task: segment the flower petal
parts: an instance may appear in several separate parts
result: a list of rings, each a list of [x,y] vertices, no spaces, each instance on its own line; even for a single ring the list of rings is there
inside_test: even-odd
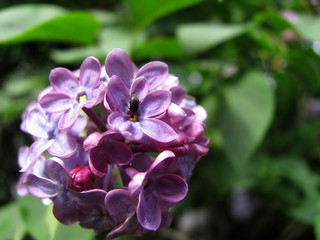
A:
[[[37,160],[41,155],[45,151],[52,145],[54,140],[40,139],[39,139],[33,143],[30,147],[28,157],[26,162],[22,169],[19,171],[22,172],[27,171],[27,170],[32,168]]]
[[[169,91],[163,90],[157,90],[150,93],[142,100],[140,104],[138,114],[139,112],[140,116],[147,117],[151,117],[162,114],[163,112],[167,110],[171,103],[171,94]]]
[[[73,106],[63,113],[60,119],[58,124],[58,128],[63,131],[67,131],[71,129],[73,125],[76,121],[79,115],[82,108],[82,105],[77,103],[76,102]]]
[[[26,185],[29,192],[36,197],[41,198],[50,198],[56,196],[58,193],[62,188],[62,186],[57,184],[50,180],[45,178],[42,178],[32,174],[30,174],[26,177],[25,181],[25,185]]]
[[[160,207],[158,203],[150,191],[143,190],[139,196],[139,200],[137,208],[137,217],[139,222],[145,229],[154,231],[158,229],[161,223],[161,211]]]
[[[18,164],[20,168],[23,168],[27,162],[27,160],[29,153],[29,147],[25,146],[23,146],[19,148],[18,155]]]
[[[66,225],[71,225],[77,221],[77,210],[72,199],[72,193],[67,192],[69,191],[64,191],[55,198],[53,208],[53,213],[57,220]]]
[[[108,159],[106,155],[106,153],[104,149],[100,147],[96,147],[92,149],[91,148],[89,155],[89,166],[92,173],[99,177],[103,177],[106,173],[108,169]]]
[[[141,128],[140,126],[140,122],[132,122],[124,118],[122,114],[119,112],[114,112],[109,115],[108,119],[108,123],[112,129],[119,131],[124,137],[130,140],[137,141],[138,141],[143,137],[143,133]]]
[[[123,221],[131,215],[134,211],[134,209],[129,191],[122,189],[115,189],[108,192],[105,199],[105,206],[109,214],[114,218],[115,218],[120,221]]]
[[[45,161],[45,171],[50,179],[55,182],[60,184],[66,186],[68,185],[69,177],[69,175],[65,168],[61,164],[61,163],[57,161],[61,161],[60,159],[56,158],[52,158]]]
[[[130,91],[131,95],[134,93],[137,95],[139,100],[141,100],[145,98],[148,93],[149,88],[146,79],[143,77],[141,77],[137,79],[132,83]]]
[[[108,233],[107,238],[109,240],[117,238],[121,236],[128,235],[132,235],[141,236],[142,234],[142,229],[137,220],[136,214],[134,214],[129,217],[119,226],[115,228],[110,232]]]
[[[187,115],[185,112],[181,107],[174,103],[172,103],[169,107],[167,112],[170,119],[169,120],[171,124],[172,125],[177,127],[181,126],[183,122],[184,122]]]
[[[115,75],[116,76],[121,79],[127,88],[129,89],[130,87],[134,72],[134,65],[131,60],[127,53],[122,50],[123,49],[116,48],[109,53],[106,59],[105,65],[106,71],[107,73],[110,78]]]
[[[106,100],[109,106],[112,111],[118,111],[122,112],[127,111],[130,97],[128,88],[126,87],[119,77],[115,76],[113,76],[110,80],[107,86],[107,90],[105,96],[105,102]]]
[[[173,174],[166,174],[168,175],[163,175],[155,179],[152,186],[153,190],[153,194],[158,198],[164,201],[169,202],[177,202],[181,200],[186,196],[188,189],[187,183],[186,183],[184,179],[177,175]]]
[[[44,138],[48,138],[48,127],[50,124],[48,123],[48,119],[46,118],[44,110],[39,107],[36,107],[29,112],[26,119],[25,120],[25,130],[32,135],[37,137]]]
[[[103,204],[107,192],[105,190],[99,189],[91,189],[93,190],[89,190],[80,192],[73,192],[73,199],[77,201],[77,203],[83,207],[96,205],[97,204]]]
[[[68,109],[74,104],[75,100],[68,95],[63,93],[56,92],[52,92],[45,95],[39,100],[39,102],[42,108],[46,110],[47,112],[54,113],[64,111]]]
[[[86,91],[88,100],[84,102],[84,106],[87,108],[93,108],[93,107],[101,102],[103,98],[101,100],[100,94],[101,96],[101,90],[98,88],[92,90],[90,89]]]
[[[119,165],[119,166],[128,164],[132,159],[132,153],[131,149],[127,144],[120,142],[110,140],[112,141],[106,141],[104,145],[104,150],[106,153],[109,160],[112,164]]]
[[[56,135],[54,140],[53,144],[49,147],[48,152],[52,155],[59,157],[69,157],[76,151],[77,147],[77,143],[75,137],[72,136],[67,133],[61,132],[60,133]]]
[[[101,67],[100,63],[96,58],[92,57],[87,57],[83,62],[80,68],[80,76],[79,80],[81,85],[86,87],[91,88],[97,87],[97,82],[99,81],[101,72]]]
[[[147,171],[148,169],[151,165],[153,161],[153,160],[149,155],[139,152],[137,153],[135,153],[132,160],[132,167],[138,171],[143,172]]]
[[[141,128],[144,133],[151,138],[160,142],[169,142],[175,139],[177,136],[176,132],[166,123],[162,121],[161,120],[148,118],[140,122]]]
[[[175,86],[170,89],[170,91],[172,94],[172,102],[178,105],[180,105],[182,101],[185,96],[185,89],[183,87],[179,86]]]
[[[144,66],[140,68],[136,75],[136,79],[137,78],[142,76],[145,77],[149,85],[149,89],[154,89],[160,85],[165,81],[168,76],[168,65],[162,62],[158,61],[154,61],[144,65]]]
[[[56,68],[51,71],[50,76],[49,75],[51,85],[53,89],[59,92],[64,93],[69,95],[73,95],[73,94],[79,86],[79,82],[77,78],[74,74],[74,73],[69,70],[65,68]]]

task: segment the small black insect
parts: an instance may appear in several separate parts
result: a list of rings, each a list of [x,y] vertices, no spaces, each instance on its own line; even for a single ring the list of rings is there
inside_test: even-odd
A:
[[[137,114],[139,107],[140,102],[138,97],[136,93],[133,93],[131,96],[129,104],[128,119],[128,120],[136,122],[137,120],[138,122],[138,116]]]
[[[131,96],[129,104],[130,104],[129,106],[129,110],[133,112],[137,112],[139,107],[140,102],[138,97],[136,93],[133,93]]]

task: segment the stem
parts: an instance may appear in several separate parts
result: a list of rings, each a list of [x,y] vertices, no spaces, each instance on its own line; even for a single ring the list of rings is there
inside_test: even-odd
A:
[[[105,132],[107,130],[105,126],[101,120],[95,112],[91,109],[85,108],[84,106],[83,110],[87,115],[96,125],[100,131]]]

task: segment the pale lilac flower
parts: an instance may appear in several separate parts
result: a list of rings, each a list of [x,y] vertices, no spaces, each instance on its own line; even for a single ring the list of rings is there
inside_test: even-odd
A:
[[[50,81],[53,91],[43,96],[40,100],[40,105],[47,111],[51,113],[63,112],[58,125],[59,129],[64,130],[69,130],[78,118],[80,112],[84,107],[89,109],[93,107],[97,104],[100,95],[99,84],[101,69],[99,61],[93,57],[87,57],[80,67],[80,75],[78,79],[74,73],[64,68],[57,68],[53,70],[50,75]]]
[[[29,192],[25,185],[25,181],[26,177],[30,174],[39,175],[40,177],[43,173],[44,165],[46,159],[43,156],[39,156],[39,158],[35,160],[35,162],[34,166],[23,172],[21,174],[18,181],[17,186],[17,191],[18,195],[22,196],[26,196]],[[28,163],[29,158],[30,148],[26,146],[24,146],[19,148],[18,159],[18,163],[20,168],[23,169]]]
[[[79,135],[83,130],[85,128],[86,122],[85,118],[83,116],[79,116],[76,122],[69,132],[63,132],[57,128],[58,122],[61,116],[60,112],[56,114],[51,114],[44,111],[40,106],[36,104],[32,104],[24,114],[23,118],[22,127],[24,131],[30,134],[35,138],[35,142],[31,145],[27,161],[21,171],[25,171],[28,167],[32,166],[35,160],[42,154],[47,150],[51,154],[60,157],[69,157],[76,151],[77,147],[77,139]]]

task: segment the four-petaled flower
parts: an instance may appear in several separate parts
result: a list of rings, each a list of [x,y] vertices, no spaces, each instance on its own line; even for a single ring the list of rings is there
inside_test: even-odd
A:
[[[169,142],[175,139],[177,135],[173,128],[165,122],[158,118],[169,108],[171,101],[171,92],[164,90],[157,90],[150,92],[148,84],[144,77],[140,77],[133,82],[129,91],[125,85],[117,76],[113,76],[109,81],[105,97],[105,101],[110,108],[112,112],[108,118],[108,122],[111,128],[120,131],[128,140],[138,141],[142,139],[144,135],[145,135],[159,142]]]
[[[41,106],[48,112],[52,113],[63,112],[58,125],[59,129],[64,130],[69,130],[77,119],[82,108],[91,108],[96,105],[100,95],[99,83],[101,71],[101,69],[99,61],[93,57],[88,57],[82,64],[80,68],[80,74],[79,78],[72,72],[64,68],[57,68],[51,71],[50,76],[50,81],[53,91],[46,94],[39,101]]]

